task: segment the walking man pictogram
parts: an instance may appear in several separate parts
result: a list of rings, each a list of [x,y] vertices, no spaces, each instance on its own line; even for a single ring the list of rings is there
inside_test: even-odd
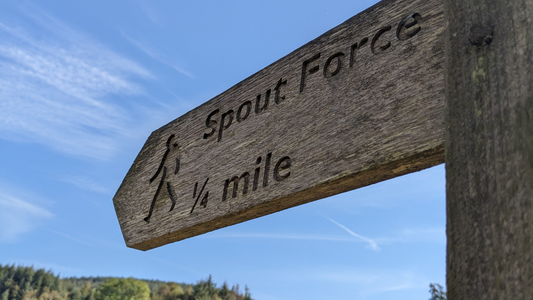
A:
[[[149,223],[151,217],[157,200],[161,190],[165,184],[168,193],[171,200],[172,204],[169,211],[173,210],[176,203],[176,198],[177,198],[171,183],[167,179],[168,171],[169,167],[165,164],[170,152],[178,151],[178,146],[177,142],[172,143],[175,136],[173,133],[167,140],[166,145],[166,150],[163,156],[158,168],[156,172],[150,180],[150,184],[155,181],[161,172],[162,171],[161,178],[159,182],[158,187],[152,201],[148,215],[144,220]],[[175,166],[173,174],[176,175],[179,171],[180,163],[179,156],[176,156],[175,161]]]

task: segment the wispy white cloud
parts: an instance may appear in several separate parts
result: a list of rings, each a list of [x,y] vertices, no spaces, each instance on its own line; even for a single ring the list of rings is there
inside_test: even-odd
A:
[[[311,271],[301,275],[303,279],[324,282],[330,282],[353,285],[357,290],[361,297],[364,298],[370,295],[379,294],[394,291],[414,289],[426,289],[429,281],[425,276],[409,270],[381,270],[377,269],[373,270],[348,270],[339,269],[337,270],[322,270],[319,272]]]
[[[381,250],[375,241],[367,237],[358,234],[354,232],[345,226],[330,218],[325,217],[327,218],[327,219],[344,230],[351,235],[355,237],[368,244],[367,248],[371,249],[372,250],[377,251]]]
[[[141,0],[139,2],[141,8],[144,12],[150,21],[151,21],[155,24],[161,27],[165,27],[163,18],[152,5],[153,4],[149,1],[145,1]]]
[[[13,242],[21,235],[30,231],[47,219],[51,219],[54,215],[44,208],[38,206],[27,201],[11,195],[0,193],[0,242]]]
[[[193,79],[194,75],[190,72],[181,67],[178,63],[174,62],[169,58],[153,49],[153,48],[139,41],[132,38],[123,32],[122,33],[123,35],[128,41],[150,57],[170,67],[179,73]]]
[[[75,176],[64,176],[59,178],[59,182],[60,181],[71,184],[81,189],[95,192],[100,193],[107,193],[108,189],[105,187],[89,178],[82,176],[77,176],[73,175]]]
[[[63,237],[81,244],[93,247],[95,246],[78,238],[74,237],[71,236],[65,233],[50,229],[46,228],[44,229],[50,232]]]
[[[226,233],[222,234],[218,233],[214,233],[210,234],[201,236],[207,238],[243,238],[266,239],[280,239],[297,240],[320,241],[325,241],[348,242],[354,242],[354,239],[350,237],[335,236],[321,235],[299,234],[268,233]]]
[[[442,244],[446,244],[446,233],[444,227],[439,227],[435,228],[419,228],[403,229],[393,236],[375,239],[375,241],[381,244],[387,244],[399,242],[405,243],[418,242],[426,242]]]
[[[373,238],[369,238],[356,233],[350,229],[336,221],[330,218],[324,217],[348,233],[350,236],[333,235],[329,235],[282,233],[245,233],[233,232],[223,233],[215,232],[200,236],[203,238],[232,238],[265,239],[297,240],[306,241],[339,242],[355,242],[367,244],[366,248],[376,251],[381,251],[380,245],[388,245],[396,243],[405,243],[420,242],[446,244],[445,228],[418,228],[404,229],[385,237]]]
[[[267,268],[256,271],[252,269],[250,276],[254,275],[259,276],[268,282],[269,279],[286,282],[287,286],[308,286],[321,285],[328,286],[334,290],[336,286],[342,287],[343,291],[339,295],[347,295],[349,289],[352,294],[352,299],[387,299],[386,294],[395,295],[397,291],[409,291],[409,294],[426,294],[429,282],[431,282],[423,272],[415,269],[373,268],[354,268],[353,266],[329,265],[317,265],[304,267],[274,268]],[[340,299],[333,290],[329,295],[333,299]]]
[[[133,79],[149,79],[154,77],[148,71],[134,62],[115,53],[86,35],[76,31],[54,18],[34,8],[26,10],[26,18],[18,24],[8,24],[0,22],[0,110],[2,114],[0,121],[0,138],[38,142],[65,153],[94,158],[107,158],[117,150],[120,142],[118,138],[130,135],[129,125],[134,124],[131,114],[131,104],[120,100],[122,96],[141,95],[144,91]]]

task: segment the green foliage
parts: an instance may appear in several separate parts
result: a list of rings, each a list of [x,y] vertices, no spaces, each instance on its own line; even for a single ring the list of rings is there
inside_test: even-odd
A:
[[[165,284],[161,284],[158,289],[157,293],[159,297],[157,297],[158,299],[165,300],[169,300],[180,299],[180,296],[184,295],[184,292],[182,288],[179,284],[171,282],[172,283]]]
[[[219,288],[212,280],[211,276],[194,284],[186,284],[153,280],[139,280],[131,278],[97,277],[65,278],[61,279],[50,271],[40,269],[36,270],[32,267],[14,266],[0,266],[0,300],[253,300],[247,286],[243,295],[239,290],[239,284],[235,285],[230,288],[226,282]]]
[[[194,300],[210,300],[217,295],[218,295],[218,290],[215,285],[212,281],[212,279],[211,274],[206,281],[202,280],[200,281],[194,286],[192,295]]]
[[[245,292],[243,300],[252,300],[251,295],[249,291],[249,289],[245,284]]]
[[[51,271],[46,271],[42,269],[35,271],[33,267],[27,267],[4,266],[0,265],[0,296],[2,300],[36,299],[41,300],[47,299],[52,300],[60,298],[61,294],[59,277],[54,275]]]
[[[228,287],[227,282],[224,282],[219,292],[219,294],[220,298],[225,299],[229,299],[230,291]]]
[[[96,300],[150,300],[150,290],[147,283],[142,281],[131,278],[112,278],[103,284],[96,290],[95,297]]]
[[[431,295],[431,299],[430,297],[429,300],[446,300],[446,293],[447,292],[443,291],[443,287],[439,284],[434,284],[432,283],[429,285],[430,289],[429,291]]]

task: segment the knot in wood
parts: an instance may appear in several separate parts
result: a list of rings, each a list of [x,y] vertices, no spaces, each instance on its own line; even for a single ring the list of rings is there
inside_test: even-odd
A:
[[[470,30],[469,39],[470,43],[475,46],[480,47],[488,46],[492,41],[493,39],[493,29],[487,25],[478,23],[471,26]]]

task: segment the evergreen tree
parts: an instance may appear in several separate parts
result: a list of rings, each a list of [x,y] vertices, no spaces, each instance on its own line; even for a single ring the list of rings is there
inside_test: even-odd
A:
[[[443,287],[439,284],[434,284],[432,283],[428,286],[430,286],[430,290],[429,291],[431,295],[431,299],[430,297],[429,300],[446,300],[446,293],[447,292],[443,291]]]
[[[252,300],[251,295],[249,291],[249,289],[245,284],[245,292],[243,300]]]
[[[230,291],[228,287],[227,282],[224,282],[220,290],[219,295],[221,299],[225,300],[229,300],[228,297],[230,293]]]

